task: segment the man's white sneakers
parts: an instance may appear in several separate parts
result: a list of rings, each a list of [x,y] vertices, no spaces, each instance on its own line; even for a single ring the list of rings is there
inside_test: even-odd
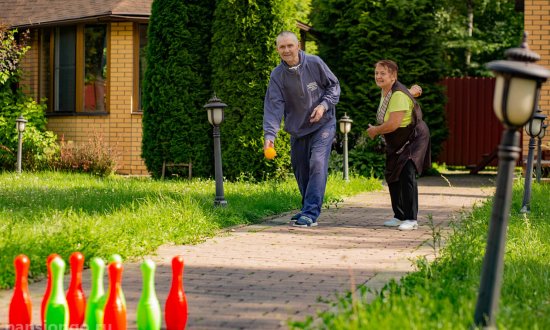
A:
[[[402,231],[406,231],[415,230],[418,228],[418,224],[416,220],[405,220],[399,225],[398,229]]]

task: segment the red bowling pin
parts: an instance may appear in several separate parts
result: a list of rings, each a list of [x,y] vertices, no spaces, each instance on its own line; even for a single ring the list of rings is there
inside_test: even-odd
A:
[[[114,330],[126,330],[126,308],[121,295],[122,289],[121,285],[122,279],[122,272],[123,268],[121,262],[116,261],[109,264],[108,268],[109,278],[109,284],[108,297],[105,306],[104,312],[103,329]]]
[[[61,257],[57,254],[53,253],[48,256],[46,261],[47,273],[47,282],[45,291],[41,304],[41,321],[42,329],[44,329],[45,312],[45,308],[47,304],[49,297],[51,293],[52,281],[51,276],[52,278],[51,271],[51,263],[54,258],[58,257],[60,258]]]
[[[14,261],[16,279],[15,280],[15,285],[13,295],[10,303],[9,314],[9,329],[25,330],[32,329],[32,305],[28,289],[28,274],[30,263],[29,258],[25,255],[18,255]]]
[[[66,294],[66,297],[69,309],[69,328],[79,328],[83,325],[86,308],[86,302],[84,293],[82,287],[82,274],[84,262],[84,256],[79,252],[73,252],[69,259],[71,271],[71,279],[69,287]]]
[[[188,316],[188,311],[187,300],[184,292],[183,279],[184,261],[182,256],[175,256],[172,260],[172,284],[165,305],[165,319],[167,330],[180,330],[185,329]]]

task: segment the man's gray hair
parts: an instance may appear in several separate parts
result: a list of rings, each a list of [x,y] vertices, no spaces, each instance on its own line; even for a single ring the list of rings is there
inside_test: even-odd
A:
[[[280,38],[285,37],[289,37],[293,38],[296,43],[299,44],[299,42],[298,38],[294,32],[288,31],[281,31],[283,32],[279,33],[276,39],[276,43],[278,44]]]

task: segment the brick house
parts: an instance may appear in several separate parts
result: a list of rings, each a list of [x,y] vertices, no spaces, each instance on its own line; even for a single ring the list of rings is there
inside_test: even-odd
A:
[[[47,116],[48,128],[67,141],[81,142],[99,136],[118,153],[119,174],[143,175],[148,174],[141,156],[142,118],[140,96],[141,78],[145,68],[143,49],[146,43],[146,31],[152,0],[73,0],[69,6],[67,0],[0,0],[0,21],[18,29],[30,31],[30,49],[22,64],[25,74],[23,84],[36,99],[47,98],[48,111]]]
[[[143,49],[147,42],[146,31],[152,0],[0,0],[0,21],[21,29],[30,29],[31,47],[22,64],[26,75],[24,83],[37,100],[47,97],[48,109],[48,129],[68,141],[84,142],[98,133],[109,146],[118,152],[119,174],[148,175],[146,168],[141,156],[142,118],[140,95],[141,78],[145,68]],[[550,68],[550,2],[546,0],[516,0],[516,6],[523,7],[525,28],[529,35],[529,44],[531,49],[541,55],[540,65]],[[545,83],[541,91],[540,106],[544,113],[550,117],[550,83]],[[310,26],[297,22],[303,40],[311,35]],[[550,131],[545,138],[544,145],[550,149]],[[524,153],[526,153],[528,138],[523,131]]]

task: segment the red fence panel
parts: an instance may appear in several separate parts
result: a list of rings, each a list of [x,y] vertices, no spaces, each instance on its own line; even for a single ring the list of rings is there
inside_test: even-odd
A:
[[[441,82],[446,88],[447,99],[446,110],[447,122],[449,130],[449,137],[442,147],[442,151],[436,161],[452,166],[461,166],[474,167],[482,161],[484,157],[492,153],[499,144],[504,127],[494,114],[492,104],[495,78],[471,77],[466,78],[447,78]],[[495,158],[489,165],[495,166],[497,162]]]

